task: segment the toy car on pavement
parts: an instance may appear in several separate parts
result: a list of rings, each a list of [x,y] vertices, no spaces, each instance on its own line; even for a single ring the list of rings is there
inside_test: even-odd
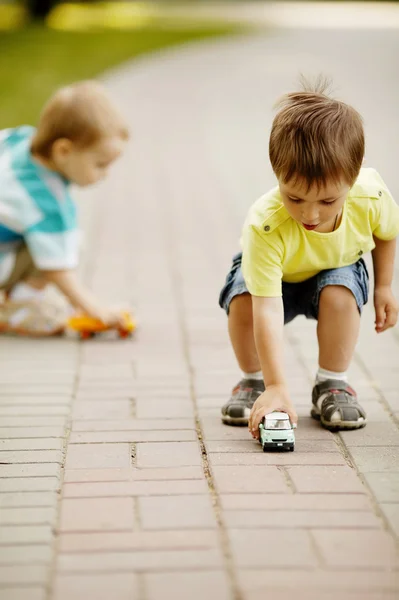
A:
[[[266,415],[265,416],[259,426],[259,440],[262,446],[264,452],[271,450],[285,450],[294,451],[295,445],[295,438],[293,426],[287,413],[283,412],[273,412]]]
[[[95,336],[96,334],[117,329],[120,338],[125,338],[130,336],[136,328],[136,324],[131,315],[127,312],[122,312],[125,321],[123,327],[115,327],[107,325],[101,321],[83,314],[75,315],[68,320],[67,325],[71,330],[78,332],[81,339],[88,339]]]

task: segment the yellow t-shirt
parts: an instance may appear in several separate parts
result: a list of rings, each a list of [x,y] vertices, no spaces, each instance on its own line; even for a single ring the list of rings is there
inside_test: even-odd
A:
[[[373,235],[382,240],[391,240],[399,234],[399,207],[393,199],[388,189],[376,170],[369,168],[363,168],[349,193],[343,208],[341,223],[335,231],[328,233],[306,230],[289,215],[282,202],[278,186],[254,203],[249,212],[242,233],[241,244],[243,252],[242,267],[244,278],[249,292],[254,296],[276,297],[282,295],[282,282],[300,282],[310,278],[323,270],[342,267],[355,263],[362,255],[372,250],[375,246]]]

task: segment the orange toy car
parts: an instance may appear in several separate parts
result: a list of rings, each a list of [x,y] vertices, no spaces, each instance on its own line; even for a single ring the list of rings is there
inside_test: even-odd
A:
[[[105,324],[101,321],[83,314],[79,314],[72,317],[68,320],[67,325],[69,328],[79,333],[81,339],[89,339],[99,333],[115,329],[115,327],[111,327]],[[125,319],[125,324],[123,328],[117,328],[120,337],[125,338],[131,335],[136,328],[136,324],[131,315],[127,312],[122,312]]]

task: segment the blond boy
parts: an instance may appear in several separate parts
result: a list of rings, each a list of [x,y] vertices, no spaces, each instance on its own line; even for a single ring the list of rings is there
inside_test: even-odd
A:
[[[374,301],[377,334],[397,324],[398,306],[391,289],[393,275],[396,238],[399,232],[399,208],[375,169],[361,168],[364,156],[364,133],[361,117],[351,106],[329,98],[323,84],[284,96],[273,123],[269,147],[271,163],[279,185],[257,201],[250,210],[243,229],[241,253],[234,257],[232,266],[220,295],[220,304],[227,312],[231,342],[243,376],[222,410],[222,421],[227,424],[248,424],[252,435],[258,438],[258,427],[265,413],[280,410],[287,412],[293,422],[297,423],[297,415],[287,385],[288,374],[283,367],[283,325],[299,315],[318,320],[319,367],[312,395],[312,416],[329,430],[356,429],[366,425],[366,414],[347,378],[347,371],[357,342],[362,308],[368,298],[369,277],[363,256],[372,250],[375,282]]]
[[[69,191],[71,182],[83,187],[94,184],[105,177],[110,166],[121,155],[128,137],[126,124],[100,85],[90,81],[74,84],[59,90],[49,101],[42,112],[37,129],[26,126],[0,131],[0,287],[7,299],[0,307],[0,331],[32,335],[53,335],[63,331],[64,316],[51,305],[43,301],[43,291],[49,282],[56,285],[74,307],[109,324],[118,324],[121,319],[119,314],[101,305],[79,281],[74,271],[78,264],[78,234],[76,208]]]

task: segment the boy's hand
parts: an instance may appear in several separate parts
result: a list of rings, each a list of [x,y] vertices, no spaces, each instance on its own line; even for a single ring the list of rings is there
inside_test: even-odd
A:
[[[110,327],[124,327],[126,322],[125,316],[123,314],[121,310],[109,309],[103,309],[105,310],[96,311],[92,316],[102,321],[106,325]]]
[[[276,411],[286,412],[289,416],[292,424],[297,425],[298,417],[291,401],[288,390],[285,385],[271,385],[261,394],[254,404],[249,419],[249,429],[252,435],[255,439],[259,439],[259,425],[266,414]]]
[[[391,286],[387,285],[388,286],[380,286],[375,288],[374,295],[374,304],[376,317],[375,324],[375,329],[378,334],[396,325],[398,317],[398,304],[392,292]]]

